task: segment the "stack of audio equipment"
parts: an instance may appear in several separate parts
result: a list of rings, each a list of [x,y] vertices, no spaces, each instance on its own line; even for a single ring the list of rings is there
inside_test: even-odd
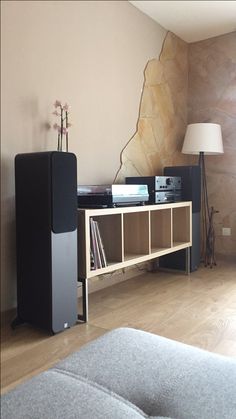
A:
[[[126,177],[126,184],[144,184],[148,186],[149,198],[148,204],[156,204],[177,202],[181,201],[181,193],[182,189],[181,178],[180,176],[146,176],[142,177]]]
[[[117,184],[112,185],[78,185],[77,189],[77,193],[78,207],[83,208],[96,208],[117,207],[121,206],[144,205],[149,199],[148,189],[146,185],[142,184],[129,185]]]

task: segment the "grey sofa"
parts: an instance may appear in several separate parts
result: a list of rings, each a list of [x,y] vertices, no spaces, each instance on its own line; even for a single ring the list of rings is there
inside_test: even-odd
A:
[[[89,419],[133,419],[169,417],[167,418],[236,419],[236,360],[212,354],[202,350],[145,332],[127,328],[120,328],[108,333],[85,346],[49,370],[42,373],[3,396],[1,409],[2,419],[58,419],[84,418]]]

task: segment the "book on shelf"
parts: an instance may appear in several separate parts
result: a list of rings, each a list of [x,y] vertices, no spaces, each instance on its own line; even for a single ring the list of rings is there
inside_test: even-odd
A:
[[[97,242],[96,237],[95,227],[93,218],[90,218],[90,238],[91,246],[90,250],[91,254],[91,269],[97,269],[101,267],[101,261],[99,261],[98,254],[98,246]]]
[[[107,265],[106,257],[103,243],[100,231],[99,226],[97,221],[94,221],[95,225],[95,230],[97,234],[98,244],[99,252],[100,254],[102,267],[106,267]]]
[[[93,220],[94,219],[90,218],[90,266],[91,270],[95,270],[96,268],[95,254],[94,249],[95,244],[94,239],[94,235],[92,226],[93,222]]]
[[[90,264],[91,270],[95,270],[95,267],[94,256],[91,248],[90,250]]]
[[[100,269],[98,268],[106,267],[107,265],[106,257],[103,243],[100,231],[98,222],[96,221],[91,217],[90,220],[90,238],[91,248],[90,250],[91,270]]]

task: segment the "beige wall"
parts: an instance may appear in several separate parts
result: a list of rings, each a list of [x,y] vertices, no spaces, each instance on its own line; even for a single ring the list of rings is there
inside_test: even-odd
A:
[[[188,117],[189,123],[204,122],[220,123],[222,130],[224,149],[224,154],[219,156],[206,156],[206,167],[208,184],[209,200],[209,204],[219,211],[215,216],[216,248],[217,253],[236,256],[236,32],[195,43],[189,45],[189,113]],[[231,236],[222,236],[222,227],[231,227]]]
[[[208,121],[221,123],[223,131],[225,154],[220,157],[208,156],[207,163],[210,202],[221,212],[216,216],[217,252],[235,255],[236,227],[235,198],[236,182],[236,145],[235,141],[236,123],[235,105],[236,65],[235,47],[236,33],[188,45],[169,32],[158,62],[166,31],[126,1],[3,1],[2,6],[2,81],[1,131],[2,219],[1,311],[16,305],[15,238],[14,188],[14,158],[17,153],[47,150],[55,150],[57,143],[56,132],[47,127],[55,121],[52,115],[54,99],[66,100],[71,106],[71,120],[73,124],[69,138],[69,150],[75,153],[78,159],[78,180],[79,184],[110,183],[123,180],[126,175],[160,174],[165,165],[197,163],[180,153],[186,123]],[[232,237],[222,238],[221,227],[232,227]],[[189,62],[189,118],[187,115],[188,58]],[[120,154],[122,150],[123,164],[120,169]]]
[[[69,142],[69,149],[78,156],[78,180],[80,184],[105,183],[112,183],[120,164],[120,152],[135,131],[143,82],[143,74],[147,61],[159,55],[166,31],[126,1],[5,1],[1,3],[2,13],[2,110],[1,146],[2,194],[2,261],[1,272],[2,276],[1,309],[10,308],[16,304],[15,245],[14,186],[14,158],[17,153],[47,150],[55,150],[57,145],[56,132],[47,128],[47,124],[55,122],[51,114],[55,99],[66,101],[71,105],[71,121],[73,125],[70,131]]]

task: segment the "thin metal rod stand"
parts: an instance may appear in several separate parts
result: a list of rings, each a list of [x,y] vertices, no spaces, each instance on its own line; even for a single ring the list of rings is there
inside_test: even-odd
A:
[[[14,330],[18,327],[26,323],[25,321],[20,318],[21,317],[17,315],[15,319],[11,322],[11,328]]]
[[[210,266],[211,269],[216,264],[215,255],[215,236],[213,218],[214,214],[219,212],[213,209],[213,207],[209,208],[208,194],[207,187],[206,175],[204,153],[200,151],[199,158],[199,165],[201,169],[201,225],[202,241],[202,245],[201,258],[204,263],[205,267]]]

